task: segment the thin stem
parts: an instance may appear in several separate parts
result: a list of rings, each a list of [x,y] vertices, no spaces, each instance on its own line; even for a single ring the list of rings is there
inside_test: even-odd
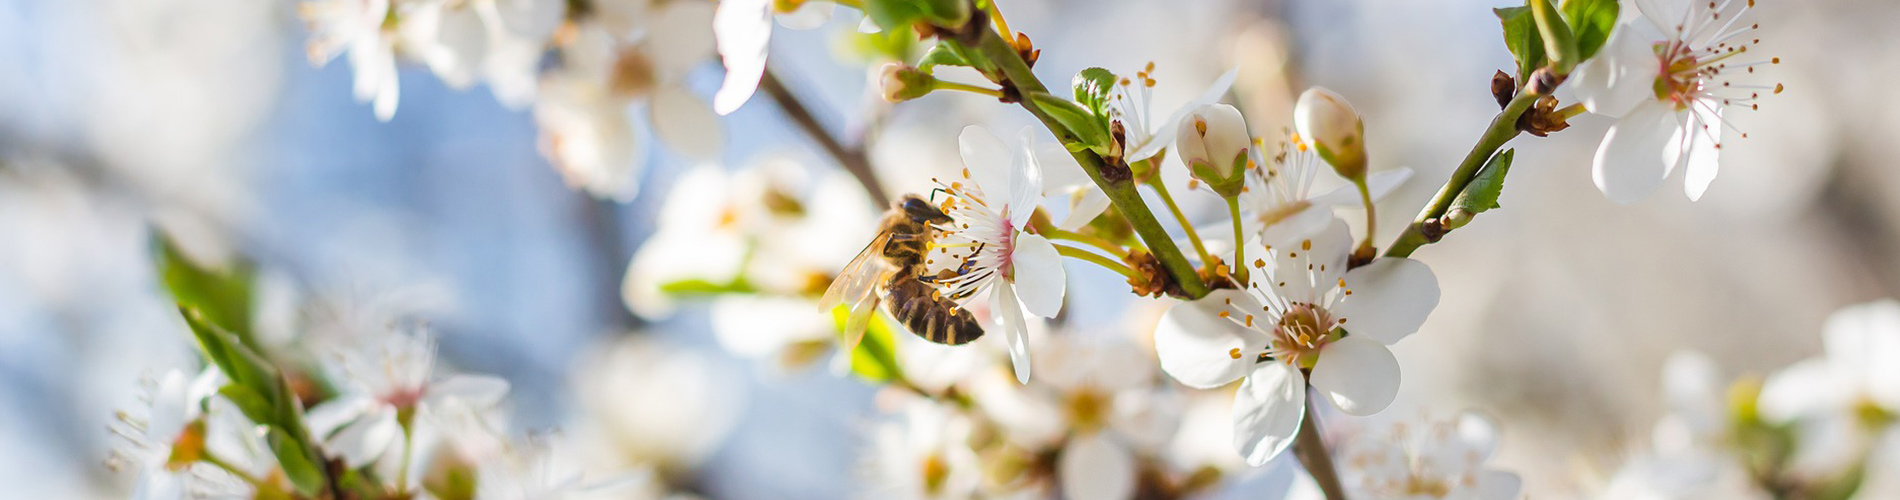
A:
[[[409,491],[409,474],[411,465],[414,441],[413,436],[413,425],[406,421],[402,426],[403,434],[403,444],[397,479],[398,492],[405,493]]]
[[[1087,244],[1119,258],[1127,258],[1127,250],[1107,240],[1100,237],[1054,228],[1038,228],[1038,233],[1052,240],[1067,240]]]
[[[995,98],[999,98],[1003,95],[999,89],[990,88],[948,81],[939,80],[934,83],[935,90],[953,90],[973,93]]]
[[[1187,219],[1166,187],[1164,181],[1157,177],[1152,182],[1146,183],[1158,196],[1188,237],[1192,246],[1196,251],[1204,265],[1212,261],[1210,253],[1207,251],[1203,241],[1194,227]]]
[[[1090,262],[1109,270],[1119,273],[1132,280],[1139,280],[1143,279],[1140,275],[1125,265],[1112,259],[1086,250],[1081,248],[1064,245],[1054,245],[1060,255]]]
[[[1366,181],[1362,176],[1355,183],[1362,200],[1366,215],[1366,230],[1360,246],[1369,256],[1373,250],[1373,240],[1376,235],[1376,209]]]
[[[210,464],[230,474],[239,478],[260,491],[265,490],[267,485],[259,479],[247,472],[224,460],[206,448],[200,457],[203,462]]]
[[[1294,454],[1308,473],[1315,480],[1327,500],[1346,500],[1344,490],[1338,477],[1332,457],[1318,428],[1318,417],[1314,403],[1315,395],[1309,390],[1305,402],[1305,415],[1299,427],[1294,445]]]
[[[776,75],[769,67],[762,76],[759,88],[776,102],[784,113],[801,129],[813,139],[849,173],[855,178],[864,189],[872,202],[879,210],[890,205],[890,197],[884,190],[862,147],[849,147],[832,135],[816,118],[811,111]]]
[[[1198,298],[1208,294],[1208,287],[1159,223],[1136,189],[1132,174],[1126,165],[1111,165],[1093,151],[1082,149],[1070,153],[1128,221],[1158,261],[1188,298]],[[973,45],[963,45],[966,58],[993,81],[1024,96],[1048,91],[1011,44],[995,31],[986,26]],[[1017,103],[1035,116],[1065,144],[1081,144],[1080,140],[1050,112],[1041,108],[1034,100],[1025,98]]]
[[[1432,242],[1436,238],[1428,238],[1425,233],[1425,225],[1444,215],[1455,199],[1473,179],[1481,166],[1504,144],[1519,134],[1516,121],[1540,96],[1528,91],[1522,91],[1496,116],[1472,149],[1456,169],[1445,185],[1437,192],[1431,204],[1424,208],[1403,234],[1393,242],[1385,253],[1386,257],[1407,257],[1419,247]]]
[[[1237,282],[1244,288],[1249,281],[1249,270],[1244,257],[1245,241],[1242,220],[1239,207],[1239,201],[1237,196],[1227,198],[1233,231],[1234,251],[1234,261],[1230,269]]]

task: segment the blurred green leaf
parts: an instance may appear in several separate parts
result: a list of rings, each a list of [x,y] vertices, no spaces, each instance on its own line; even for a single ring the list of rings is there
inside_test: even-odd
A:
[[[229,269],[215,269],[200,265],[181,252],[175,242],[161,232],[157,238],[159,273],[163,282],[179,304],[197,310],[211,323],[234,335],[241,342],[252,349],[260,348],[252,333],[252,293],[255,269],[249,262],[239,261],[232,264]]]
[[[716,283],[702,279],[689,279],[665,283],[660,286],[660,291],[669,295],[691,296],[700,295],[738,294],[755,293],[757,289],[741,278],[728,283]]]
[[[1558,9],[1550,0],[1530,0],[1534,20],[1537,25],[1545,50],[1545,54],[1553,69],[1560,74],[1567,74],[1579,61],[1577,43],[1570,27],[1562,18]]]
[[[295,437],[287,430],[277,427],[270,427],[266,439],[278,461],[281,468],[300,494],[310,498],[327,488],[326,477],[320,464],[313,462],[312,457],[317,456],[304,446],[303,441]]]
[[[847,37],[857,54],[865,56],[868,61],[898,60],[907,60],[914,56],[917,45],[916,35],[906,30],[885,30],[873,33],[863,33],[852,30]]]
[[[1562,12],[1574,35],[1580,57],[1579,62],[1589,59],[1605,44],[1614,27],[1620,12],[1619,0],[1564,0],[1561,7]]]
[[[1531,73],[1544,65],[1546,58],[1541,36],[1538,31],[1534,17],[1530,7],[1493,8],[1502,25],[1504,42],[1517,64],[1516,81],[1521,85],[1527,84]]]
[[[865,0],[863,6],[865,14],[877,25],[885,31],[908,33],[912,30],[912,24],[923,18],[926,13],[926,5],[920,0]]]
[[[1471,214],[1476,214],[1499,207],[1498,200],[1503,188],[1504,181],[1514,158],[1514,149],[1508,149],[1503,152],[1493,156],[1479,171],[1455,200],[1453,205],[1455,210],[1462,210]]]
[[[1091,67],[1078,72],[1072,80],[1072,84],[1075,100],[1098,117],[1106,117],[1110,99],[1110,95],[1117,77],[1112,73],[1105,69],[1097,67]]]
[[[857,347],[850,354],[850,365],[852,373],[869,382],[876,383],[885,383],[901,378],[902,374],[895,353],[895,340],[892,327],[881,314],[874,312],[867,323],[866,330]],[[842,305],[833,309],[833,314],[836,327],[839,331],[843,332],[850,310]]]

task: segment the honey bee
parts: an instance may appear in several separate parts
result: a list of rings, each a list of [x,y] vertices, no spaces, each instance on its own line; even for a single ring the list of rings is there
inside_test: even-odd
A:
[[[972,315],[929,285],[939,277],[925,274],[925,259],[939,224],[948,224],[952,219],[940,209],[917,195],[905,195],[882,218],[877,235],[839,274],[818,303],[826,311],[849,301],[849,313],[844,331],[846,351],[856,348],[871,316],[881,301],[888,312],[914,334],[934,343],[956,345],[967,343],[983,336],[983,329]],[[944,271],[952,276],[959,271]]]

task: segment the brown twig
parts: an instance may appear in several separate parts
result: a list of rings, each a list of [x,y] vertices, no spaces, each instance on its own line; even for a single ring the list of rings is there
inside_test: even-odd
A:
[[[761,79],[760,87],[796,125],[814,140],[848,172],[860,183],[875,206],[881,209],[889,205],[890,199],[872,168],[868,157],[861,144],[848,146],[830,133],[816,118],[808,107],[768,68]]]

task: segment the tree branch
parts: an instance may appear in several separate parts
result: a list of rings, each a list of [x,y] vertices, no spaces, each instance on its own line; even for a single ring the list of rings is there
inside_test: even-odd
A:
[[[861,144],[848,146],[832,135],[816,118],[808,107],[768,68],[761,79],[760,87],[796,125],[814,140],[861,184],[874,205],[880,210],[890,205],[890,198],[877,177]]]
[[[1453,173],[1445,185],[1438,191],[1433,200],[1416,218],[1403,234],[1390,245],[1384,255],[1388,257],[1407,257],[1419,247],[1437,241],[1437,236],[1427,236],[1427,231],[1439,231],[1425,226],[1437,224],[1437,219],[1444,216],[1457,197],[1472,180],[1480,169],[1493,154],[1507,142],[1519,134],[1518,119],[1540,96],[1526,89],[1513,97],[1492,121],[1479,140]]]
[[[1318,429],[1318,416],[1313,400],[1317,396],[1309,391],[1305,403],[1305,415],[1299,428],[1293,448],[1294,454],[1308,473],[1319,486],[1327,500],[1345,500],[1346,496],[1339,480],[1332,457]]]

